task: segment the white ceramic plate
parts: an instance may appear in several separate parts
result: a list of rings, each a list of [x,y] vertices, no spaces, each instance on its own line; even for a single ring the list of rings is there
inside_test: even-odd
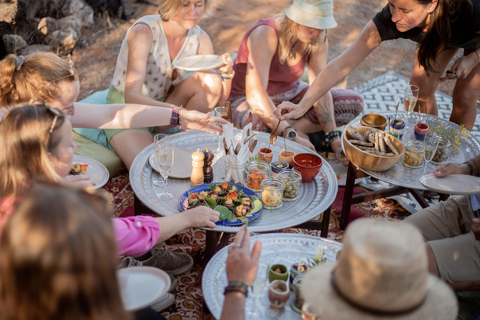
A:
[[[169,286],[170,288],[171,281],[167,273],[155,267],[137,266],[117,270],[117,276],[119,283],[123,303],[126,310],[131,311],[142,309],[151,305],[167,293]]]
[[[168,177],[183,179],[190,178],[192,169],[192,160],[191,155],[194,151],[190,149],[183,148],[179,148],[175,147],[174,150],[174,162],[173,167],[171,173]],[[159,172],[159,168],[158,161],[154,153],[152,153],[149,158],[149,164],[155,171]]]
[[[187,71],[202,71],[207,70],[214,69],[223,65],[225,63],[219,59],[220,55],[196,55],[188,57],[179,59],[173,63],[173,66],[179,69]]]
[[[109,173],[107,169],[104,165],[97,161],[91,158],[83,156],[78,155],[74,155],[73,159],[73,163],[88,164],[85,174],[89,177],[91,181],[95,182],[96,184],[93,188],[97,189],[105,185],[108,181],[109,177]]]
[[[425,187],[436,192],[440,193],[460,195],[467,195],[480,193],[480,178],[468,175],[462,174],[451,174],[441,178],[436,177],[434,174],[428,174],[420,177],[420,183]]]

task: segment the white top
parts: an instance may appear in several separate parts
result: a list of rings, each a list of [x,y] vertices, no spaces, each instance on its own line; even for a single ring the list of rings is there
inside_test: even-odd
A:
[[[128,55],[128,44],[127,40],[130,30],[139,23],[143,23],[149,26],[153,35],[153,42],[148,56],[146,73],[144,83],[142,87],[142,94],[156,100],[165,97],[172,83],[170,77],[172,70],[172,64],[178,59],[196,55],[197,53],[202,30],[198,25],[188,31],[187,36],[183,45],[179,52],[172,62],[169,52],[168,43],[163,27],[163,22],[160,15],[148,15],[137,20],[129,29],[122,43],[118,57],[115,72],[112,80],[112,84],[120,93],[124,94]],[[181,82],[187,71],[177,70],[178,75],[173,83],[174,86]]]

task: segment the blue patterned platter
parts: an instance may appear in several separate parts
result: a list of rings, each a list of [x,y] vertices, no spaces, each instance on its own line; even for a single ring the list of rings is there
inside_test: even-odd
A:
[[[217,183],[213,183],[203,184],[192,188],[183,194],[180,198],[179,202],[179,206],[181,211],[185,211],[187,209],[188,193],[199,193],[203,191],[208,191],[208,187],[212,185],[223,184],[219,182]],[[238,219],[235,221],[231,221],[225,220],[220,222],[216,222],[216,225],[221,226],[234,226],[243,225],[244,223],[242,220]],[[250,189],[240,185],[229,183],[229,185],[237,187],[237,189],[242,190],[248,196],[254,196],[259,197],[256,193]],[[262,213],[263,209],[263,201],[262,204],[262,208],[258,211],[254,213],[249,217],[247,218],[249,222],[256,218]],[[260,202],[262,200],[259,198]]]

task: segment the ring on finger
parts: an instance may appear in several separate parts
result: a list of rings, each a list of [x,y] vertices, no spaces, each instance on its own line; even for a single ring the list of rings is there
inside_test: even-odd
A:
[[[233,247],[236,248],[241,248],[241,244],[233,244]]]

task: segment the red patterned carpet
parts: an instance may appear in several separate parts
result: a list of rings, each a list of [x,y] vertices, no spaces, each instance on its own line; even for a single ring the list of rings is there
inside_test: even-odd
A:
[[[205,244],[205,232],[200,229],[189,229],[168,240],[166,244],[171,250],[186,252],[194,258],[195,264],[192,270],[188,273],[177,277],[179,287],[175,293],[176,297],[175,305],[161,313],[169,320],[192,319],[214,319],[204,304],[201,286],[201,282],[203,270],[203,252]],[[359,204],[352,207],[350,221],[360,217],[367,217],[384,220],[402,220],[410,214],[395,201],[388,199],[380,199]],[[134,212],[134,203],[133,192],[129,182],[128,174],[123,174],[111,179],[103,188],[112,193],[115,216],[131,216]],[[339,188],[338,195],[332,206],[332,213],[329,228],[328,238],[341,241],[343,234],[339,227],[339,215],[342,205],[344,188]],[[301,233],[320,236],[320,231],[288,228],[278,232]],[[360,188],[356,188],[355,193],[363,192]]]

